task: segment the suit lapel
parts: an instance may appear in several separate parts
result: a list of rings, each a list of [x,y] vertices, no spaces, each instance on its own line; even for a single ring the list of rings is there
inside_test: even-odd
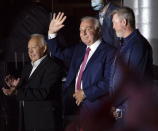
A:
[[[78,62],[78,66],[80,66],[84,58],[85,53],[86,49],[87,48],[83,48],[79,51],[81,52],[77,52],[79,53],[77,61],[78,61],[77,64]]]
[[[77,72],[78,70],[79,69],[82,62],[83,61],[86,49],[86,46],[82,46],[82,48],[77,48],[76,53],[77,54],[74,59],[75,59],[75,64],[77,65],[75,65]]]
[[[32,65],[30,64],[29,64],[25,67],[24,68],[22,74],[22,79],[24,80],[28,80],[29,79],[29,75],[30,75],[32,69]]]
[[[70,77],[71,81],[70,79],[71,82],[76,76],[79,70],[79,69],[84,57],[86,49],[86,46],[82,44],[80,46],[76,47],[75,52],[75,56],[73,58],[71,66],[73,66],[73,68],[70,68],[74,70],[71,70],[71,79]]]
[[[39,74],[40,69],[44,66],[45,66],[45,64],[48,60],[48,56],[43,60],[41,62],[32,74],[29,79],[30,81],[38,72]]]
[[[89,60],[84,71],[86,71],[86,70],[89,66],[89,64],[90,66],[92,62],[96,59],[97,59],[100,53],[103,48],[103,43],[101,43],[96,50]]]

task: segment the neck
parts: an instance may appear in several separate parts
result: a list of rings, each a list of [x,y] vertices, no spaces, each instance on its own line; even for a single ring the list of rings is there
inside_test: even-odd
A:
[[[123,38],[127,38],[134,30],[135,29],[127,28],[125,33],[124,34]]]

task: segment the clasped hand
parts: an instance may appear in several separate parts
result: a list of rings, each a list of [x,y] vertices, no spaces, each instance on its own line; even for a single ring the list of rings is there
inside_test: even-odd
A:
[[[7,75],[5,78],[5,82],[8,87],[6,90],[6,88],[2,88],[3,93],[6,95],[12,95],[15,91],[19,83],[20,79],[21,78],[17,78],[17,79],[14,77],[10,75]]]

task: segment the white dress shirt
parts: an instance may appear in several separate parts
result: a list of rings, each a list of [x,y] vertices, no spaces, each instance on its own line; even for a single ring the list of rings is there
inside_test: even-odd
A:
[[[91,49],[88,56],[87,62],[85,66],[85,69],[88,62],[98,47],[100,45],[101,41],[100,39],[98,40],[93,44],[89,46],[86,47],[88,48],[89,47]],[[80,67],[78,71],[75,83],[75,91],[77,88],[77,84],[78,76],[80,71],[81,65],[80,66]],[[82,82],[81,80],[81,89],[83,89]],[[81,64],[82,64],[82,63],[81,62]]]
[[[33,67],[29,76],[29,79],[30,77],[33,73],[35,70],[39,65],[42,61],[43,60],[45,59],[47,55],[44,56],[34,62],[31,62],[31,63]]]
[[[87,65],[87,64],[90,58],[91,58],[95,51],[95,52],[99,45],[100,45],[101,42],[101,40],[99,39],[96,42],[94,42],[95,43],[89,46],[87,46],[87,49],[89,47],[91,49],[88,56],[87,62],[86,65]],[[79,69],[76,77],[76,80],[75,80],[75,91],[77,89],[77,80],[78,80],[78,75],[79,75],[79,72],[81,67],[81,65],[80,66],[79,70]],[[52,39],[55,38],[57,34],[48,34],[48,39]],[[83,86],[82,86],[82,81],[81,81],[81,89],[83,89]],[[83,64],[81,63],[81,64]],[[85,67],[86,68],[86,66]]]
[[[48,39],[52,39],[56,37],[58,35],[55,33],[53,34],[48,34]]]

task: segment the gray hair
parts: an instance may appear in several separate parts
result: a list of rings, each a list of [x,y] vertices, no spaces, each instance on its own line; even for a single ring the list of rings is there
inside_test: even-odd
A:
[[[38,39],[43,46],[47,46],[47,43],[45,39],[44,35],[40,34],[32,34],[30,37],[30,39],[34,38]]]
[[[135,17],[134,13],[132,9],[128,7],[122,7],[120,8],[119,8],[115,10],[112,12],[112,16],[116,14],[121,18],[124,19],[126,19],[130,26],[131,27],[134,29],[135,29]]]
[[[87,20],[93,21],[95,26],[95,29],[98,29],[100,32],[101,26],[99,20],[97,18],[89,16],[84,16],[86,17],[81,18],[81,22]]]

